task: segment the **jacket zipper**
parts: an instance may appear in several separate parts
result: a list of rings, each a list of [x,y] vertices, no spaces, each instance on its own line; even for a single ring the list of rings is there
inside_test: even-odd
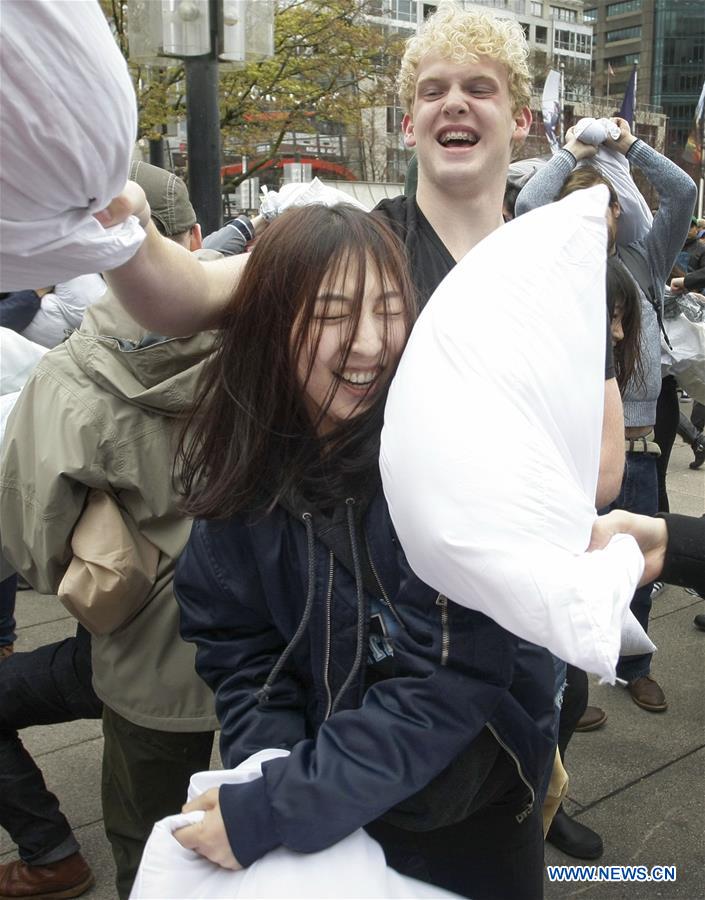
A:
[[[329,681],[329,670],[331,651],[331,623],[332,601],[334,570],[334,553],[330,550],[329,561],[329,573],[328,586],[326,598],[326,643],[324,659],[324,670],[323,675],[327,701],[324,721],[330,717],[333,699]]]
[[[508,754],[515,763],[518,773],[522,781],[530,791],[531,798],[529,803],[526,808],[516,815],[516,819],[518,823],[523,822],[531,812],[535,803],[535,791],[524,775],[521,765],[517,757],[513,752],[499,737],[494,727],[490,724],[486,722],[486,726],[500,745]]]
[[[400,627],[406,632],[407,630],[406,626],[390,600],[379,577],[371,554],[367,535],[365,533],[365,542],[369,564],[371,570],[381,594],[381,600],[387,607]]]
[[[441,655],[441,666],[446,666],[449,655],[450,633],[449,622],[448,601],[446,597],[439,593],[435,604],[441,608],[441,622],[442,632]]]

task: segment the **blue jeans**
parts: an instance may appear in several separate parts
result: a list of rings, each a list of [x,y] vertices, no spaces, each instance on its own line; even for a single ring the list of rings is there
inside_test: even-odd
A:
[[[657,455],[641,452],[627,452],[626,456],[624,477],[620,494],[603,512],[620,509],[639,514],[653,516],[658,512],[658,484]],[[652,653],[620,658],[617,667],[617,676],[629,682],[650,673]],[[636,590],[630,605],[631,610],[646,632],[647,631],[651,604],[651,591],[654,584],[650,583]]]
[[[60,810],[57,798],[47,789],[41,772],[19,739],[18,730],[27,727],[101,716],[102,704],[93,691],[91,680],[90,635],[79,626],[76,637],[42,647],[29,653],[16,653],[0,662],[0,823],[18,846],[20,856],[26,863],[37,865],[55,862],[76,852],[79,847],[68,822]]]
[[[17,574],[8,577],[0,582],[0,647],[14,644],[16,639],[15,628],[16,624],[14,616],[15,602],[15,598],[17,586]]]
[[[559,739],[561,715],[565,690],[567,686],[567,664],[562,660],[554,655],[552,655],[554,670],[554,705],[555,709],[554,728],[554,737],[557,744]],[[545,800],[553,771],[554,757],[549,760],[542,782],[539,786],[537,802],[541,807]]]

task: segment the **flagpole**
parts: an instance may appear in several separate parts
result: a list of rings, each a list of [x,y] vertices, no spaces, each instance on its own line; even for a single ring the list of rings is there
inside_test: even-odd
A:
[[[559,65],[560,75],[559,104],[559,141],[561,147],[564,143],[565,124],[564,117],[564,75],[565,65],[562,61]]]
[[[700,162],[700,171],[698,201],[698,218],[702,218],[705,198],[705,79],[696,105],[695,116],[695,127],[694,134],[697,135],[698,127],[700,132],[700,144],[699,148]],[[696,142],[696,152],[698,149]]]
[[[638,67],[637,63],[634,63],[634,105],[633,122],[632,133],[634,137],[636,137],[637,115],[637,97]]]

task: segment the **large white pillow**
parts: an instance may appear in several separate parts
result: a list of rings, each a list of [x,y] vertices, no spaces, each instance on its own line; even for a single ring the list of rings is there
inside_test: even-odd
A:
[[[547,648],[561,658],[613,683],[622,627],[644,564],[634,539],[619,535],[602,552],[585,553],[595,515],[594,500],[598,474],[604,390],[606,222],[607,190],[600,185],[535,210],[498,229],[476,247],[452,270],[431,298],[415,326],[389,393],[381,446],[381,471],[391,516],[410,564],[418,576],[454,602],[483,612],[511,632]]]
[[[440,900],[458,897],[440,888],[400,874],[388,867],[381,846],[361,828],[329,848],[315,853],[299,853],[279,846],[245,869],[234,871],[222,868],[194,851],[183,848],[172,835],[173,831],[201,820],[204,814],[199,811],[167,817],[156,823],[147,842],[129,900],[149,900],[153,898],[202,898],[206,900],[233,900],[257,898],[275,900],[347,898],[351,900],[386,898]],[[288,750],[264,749],[250,757],[234,769],[195,773],[191,778],[188,791],[188,801],[220,784],[244,783],[262,776],[262,764],[271,759],[288,755]]]
[[[105,229],[93,218],[126,184],[137,124],[136,101],[127,67],[96,0],[77,2],[47,2],[43,0],[2,0],[0,26],[2,30],[0,127],[3,143],[0,177],[0,291],[47,287],[81,275],[110,269],[130,259],[145,237],[135,217],[111,229]]]

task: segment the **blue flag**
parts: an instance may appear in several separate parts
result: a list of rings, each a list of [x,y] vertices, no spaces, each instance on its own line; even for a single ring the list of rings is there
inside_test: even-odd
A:
[[[634,65],[624,96],[623,102],[619,112],[619,116],[627,121],[631,129],[633,129],[634,118],[636,103],[637,81],[637,66]]]

